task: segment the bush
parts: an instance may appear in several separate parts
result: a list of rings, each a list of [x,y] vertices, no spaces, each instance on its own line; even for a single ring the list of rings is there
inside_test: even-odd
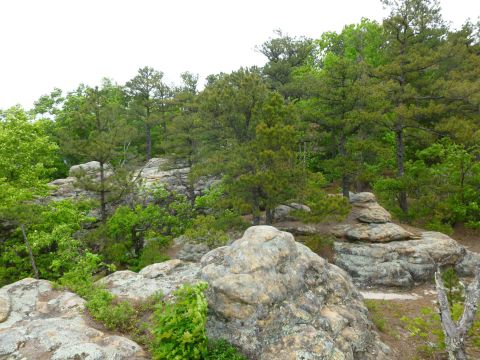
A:
[[[306,212],[298,210],[292,212],[293,215],[305,222],[313,223],[327,220],[340,221],[346,218],[350,210],[350,206],[348,201],[344,196],[329,195],[322,187],[325,183],[325,178],[320,174],[316,173],[314,174],[309,174],[309,179],[302,195],[298,200],[302,203],[310,207],[311,211],[310,212]]]
[[[221,339],[221,340],[212,341],[208,343],[208,354],[205,360],[247,360],[243,355],[239,353],[237,349],[225,340]]]
[[[100,288],[94,288],[89,296],[86,306],[89,312],[94,319],[101,322],[110,330],[117,330],[123,332],[129,332],[135,324],[135,319],[137,316],[137,312],[130,303],[124,301],[114,304],[115,298],[112,294],[105,290]]]
[[[207,355],[207,344],[208,342],[205,329],[207,310],[207,302],[204,293],[207,287],[207,283],[201,283],[194,286],[186,284],[174,292],[176,302],[171,304],[167,303],[159,305],[154,314],[153,325],[153,340],[151,344],[151,351],[154,359],[171,360],[179,360],[183,359],[198,360],[204,359]]]

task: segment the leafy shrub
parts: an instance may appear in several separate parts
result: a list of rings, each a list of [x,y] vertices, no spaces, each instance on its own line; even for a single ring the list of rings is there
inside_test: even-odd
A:
[[[151,346],[151,351],[154,359],[177,360],[186,359],[197,360],[204,359],[207,355],[207,339],[205,327],[206,323],[207,307],[207,302],[203,291],[207,288],[207,283],[201,283],[194,286],[186,284],[173,293],[176,299],[175,303],[171,303],[160,304],[154,313],[153,326],[152,330],[153,334],[153,340]]]
[[[208,354],[205,360],[246,360],[246,358],[232,345],[225,340],[221,339],[222,340],[209,341],[208,346]]]
[[[87,309],[93,318],[103,323],[105,327],[111,330],[117,330],[123,332],[128,332],[135,324],[134,320],[137,316],[137,312],[129,302],[123,301],[115,304],[115,298],[112,294],[105,290],[100,288],[94,288],[86,304]]]
[[[46,205],[30,204],[21,216],[26,218],[25,223],[26,232],[40,277],[44,279],[55,280],[72,269],[85,249],[83,242],[77,236],[77,232],[81,229],[82,224],[92,221],[87,215],[90,207],[88,203],[65,200],[51,203]],[[0,240],[0,286],[13,282],[25,277],[32,276],[32,269],[27,251],[20,228],[16,228],[5,241]]]

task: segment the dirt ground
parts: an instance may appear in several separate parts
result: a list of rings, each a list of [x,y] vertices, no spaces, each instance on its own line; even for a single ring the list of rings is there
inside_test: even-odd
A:
[[[440,323],[434,319],[433,314],[436,314],[436,294],[432,285],[424,285],[408,291],[407,293],[419,295],[418,300],[364,300],[369,310],[371,319],[377,327],[381,340],[389,346],[394,352],[392,359],[403,360],[427,359],[430,360],[447,360],[448,356],[445,352],[437,349],[430,352],[423,350],[426,348],[432,349],[431,344],[438,342],[438,337],[432,334],[434,327],[438,333],[440,330]],[[417,320],[420,324],[421,319],[426,319],[427,323],[423,325],[428,334],[425,338],[421,335],[413,336],[411,326]],[[469,342],[467,351],[471,359],[480,359],[480,349]],[[423,314],[427,308],[431,310],[430,316]],[[405,317],[415,319],[409,322],[401,319]],[[402,291],[396,291],[398,294]]]

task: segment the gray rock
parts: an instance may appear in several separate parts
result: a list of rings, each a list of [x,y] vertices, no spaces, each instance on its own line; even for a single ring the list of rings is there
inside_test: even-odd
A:
[[[462,260],[456,264],[455,268],[458,274],[462,276],[473,276],[475,275],[475,271],[480,267],[480,254],[472,252],[473,251],[466,250],[466,253]]]
[[[424,232],[418,240],[395,241],[387,243],[363,243],[335,242],[334,247],[335,256],[334,263],[348,272],[352,277],[355,283],[362,286],[387,286],[410,287],[416,282],[423,282],[431,280],[437,265],[456,265],[465,255],[465,249],[448,236],[437,232]]]
[[[11,308],[10,303],[10,299],[7,293],[1,293],[0,291],[0,323],[4,322],[9,316]]]
[[[199,262],[206,253],[210,251],[210,248],[206,244],[200,243],[190,243],[186,242],[188,243],[183,244],[181,250],[177,253],[176,258],[185,261],[195,262]]]
[[[99,280],[97,283],[103,286],[113,294],[122,299],[136,302],[145,300],[151,296],[160,293],[164,295],[168,295],[185,283],[196,283],[200,268],[199,264],[186,262],[177,259],[151,265],[146,267],[137,273],[128,270],[122,271],[118,271]]]
[[[210,284],[206,294],[209,302],[209,314],[206,333],[213,338],[225,338],[237,346],[251,359],[269,360],[278,359],[350,359],[391,359],[388,348],[378,340],[360,295],[345,272],[316,255],[305,246],[295,241],[292,235],[269,226],[256,226],[248,229],[242,238],[230,245],[213,250],[202,257],[201,277]]]
[[[279,229],[293,234],[302,236],[303,235],[313,235],[318,233],[317,229],[314,226],[306,224],[299,222],[287,222],[283,223],[279,223],[274,225]]]
[[[274,210],[274,220],[277,221],[294,220],[294,218],[290,215],[292,211],[298,210],[299,211],[310,212],[311,210],[307,205],[295,203],[291,203],[287,205],[285,204],[277,206]]]
[[[361,222],[368,223],[386,223],[391,221],[391,216],[389,212],[382,207],[376,202],[367,202],[365,203],[360,203],[354,204],[352,211],[356,219]]]
[[[400,226],[393,223],[387,223],[381,224],[371,223],[369,224],[357,224],[349,226],[344,229],[344,234],[347,239],[356,241],[377,242],[386,242],[411,239],[415,236]]]
[[[161,185],[165,187],[168,191],[174,191],[180,195],[191,196],[190,189],[190,182],[189,178],[190,168],[180,163],[172,164],[167,158],[152,158],[141,168],[133,172],[133,178],[138,180],[138,187],[135,193],[143,198],[147,203],[155,200],[150,191]],[[77,176],[88,176],[94,181],[99,181],[100,177],[100,164],[96,161],[92,161],[85,163],[72,166],[69,171],[69,177],[52,181],[49,185],[53,187],[52,193],[47,200],[53,200],[74,199],[83,197],[90,198],[97,198],[95,193],[86,191],[77,185]],[[193,186],[193,191],[195,195],[203,195],[205,191],[220,180],[210,177],[202,177]],[[105,176],[110,176],[113,172],[107,165],[106,168]]]
[[[11,310],[6,320],[0,323],[0,359],[60,359],[64,360],[73,359],[123,360],[135,359],[148,359],[145,353],[138,344],[124,337],[110,335],[91,327],[85,313],[84,300],[70,292],[54,290],[50,282],[45,280],[25,279],[0,289],[1,298],[10,297]]]
[[[100,171],[100,163],[97,161],[92,161],[85,163],[72,166],[69,170],[69,176],[74,177],[77,175],[84,173],[95,174]]]
[[[370,192],[361,192],[359,193],[350,193],[349,198],[349,202],[352,204],[365,203],[369,203],[369,202],[373,203],[376,202],[376,198],[374,194]]]

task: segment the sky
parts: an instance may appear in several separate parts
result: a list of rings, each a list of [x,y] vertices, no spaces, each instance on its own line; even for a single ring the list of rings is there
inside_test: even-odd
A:
[[[122,84],[134,77],[139,67],[150,66],[164,72],[167,82],[178,83],[180,73],[187,70],[199,74],[201,81],[209,74],[233,71],[242,66],[263,65],[266,59],[254,48],[273,36],[276,28],[289,35],[317,38],[325,31],[340,31],[344,25],[359,22],[362,17],[381,21],[388,13],[378,0],[193,0],[0,0],[0,110],[18,104],[30,109],[35,100],[57,87],[65,91],[73,90],[81,83],[93,86],[100,83],[102,77],[109,77]],[[440,0],[445,20],[449,21],[457,28],[468,18],[476,20],[480,14],[480,0]]]

